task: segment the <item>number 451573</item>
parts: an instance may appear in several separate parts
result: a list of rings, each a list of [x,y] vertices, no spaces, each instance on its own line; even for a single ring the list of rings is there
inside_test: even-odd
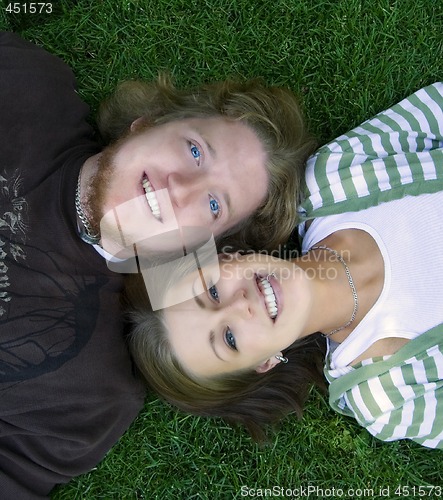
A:
[[[53,5],[49,2],[39,2],[23,3],[15,2],[13,3],[9,3],[6,8],[6,12],[15,14],[24,13],[34,14],[37,13],[52,13]]]

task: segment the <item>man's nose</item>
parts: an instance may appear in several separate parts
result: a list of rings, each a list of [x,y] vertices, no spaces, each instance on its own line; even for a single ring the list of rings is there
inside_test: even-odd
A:
[[[173,174],[168,177],[168,192],[172,202],[172,204],[178,208],[184,208],[192,202],[195,202],[198,198],[198,192],[200,188],[200,181],[193,175]]]

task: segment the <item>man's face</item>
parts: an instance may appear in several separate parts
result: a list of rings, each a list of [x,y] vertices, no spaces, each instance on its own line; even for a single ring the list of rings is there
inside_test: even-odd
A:
[[[153,127],[137,128],[119,143],[104,150],[100,160],[99,170],[92,183],[89,199],[89,207],[95,222],[101,221],[102,245],[113,254],[119,245],[123,246],[168,232],[180,226],[200,226],[208,228],[215,235],[221,234],[254,212],[264,200],[268,189],[268,177],[265,165],[266,153],[254,132],[244,124],[220,117],[210,118],[195,118],[175,121]],[[114,238],[119,244],[112,249]]]

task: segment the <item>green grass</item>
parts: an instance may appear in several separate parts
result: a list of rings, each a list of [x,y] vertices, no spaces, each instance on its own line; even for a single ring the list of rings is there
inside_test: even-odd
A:
[[[94,111],[101,99],[111,91],[117,81],[135,77],[152,78],[161,70],[169,70],[179,85],[192,84],[231,76],[260,77],[271,83],[290,87],[301,96],[312,128],[322,143],[333,138],[423,86],[443,78],[443,2],[439,0],[155,0],[53,0],[53,14],[9,14],[3,9],[0,13],[0,26],[17,32],[61,57],[73,68],[78,80],[80,93]],[[333,413],[321,397],[313,394],[302,423],[290,416],[283,424],[272,445],[261,448],[251,442],[244,432],[232,429],[218,421],[207,421],[179,414],[151,396],[144,410],[125,435],[96,469],[54,492],[52,500],[141,499],[220,499],[243,498],[240,487],[292,489],[311,486],[320,488],[308,498],[411,498],[420,496],[413,486],[443,486],[443,457],[440,451],[428,450],[407,442],[379,443],[351,421]],[[395,495],[397,485],[411,486],[408,495]],[[343,489],[334,495],[328,488]],[[379,497],[380,488],[384,488],[385,496]]]

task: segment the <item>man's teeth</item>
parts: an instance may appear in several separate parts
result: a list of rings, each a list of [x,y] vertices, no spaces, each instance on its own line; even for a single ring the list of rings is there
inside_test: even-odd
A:
[[[273,319],[277,317],[278,311],[277,303],[275,294],[269,280],[265,278],[261,278],[259,281],[259,287],[261,291],[264,296],[267,309],[269,316]]]
[[[155,218],[160,220],[161,218],[161,214],[159,204],[157,200],[155,192],[152,187],[150,183],[147,179],[144,179],[142,184],[145,192],[145,195],[151,210]]]

